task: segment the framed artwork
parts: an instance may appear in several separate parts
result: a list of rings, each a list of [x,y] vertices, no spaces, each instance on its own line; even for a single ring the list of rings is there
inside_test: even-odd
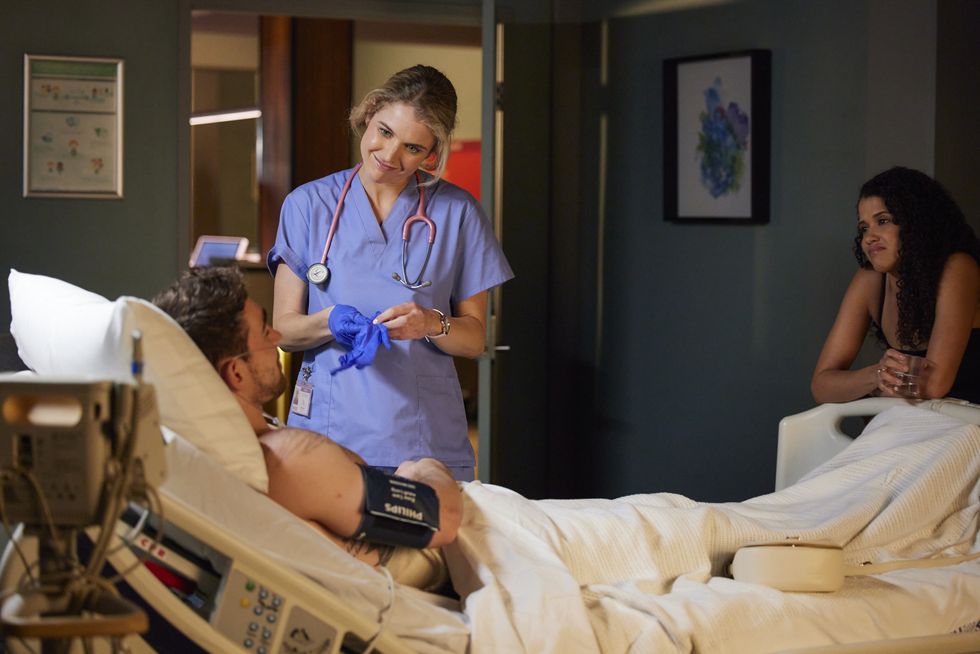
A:
[[[121,199],[123,191],[123,131],[122,126],[123,60],[107,58],[44,56],[26,54],[24,58],[24,132],[23,193],[25,197],[45,197]]]
[[[664,60],[663,66],[664,92],[664,220],[685,223],[768,223],[769,217],[771,52],[767,50],[744,51]]]

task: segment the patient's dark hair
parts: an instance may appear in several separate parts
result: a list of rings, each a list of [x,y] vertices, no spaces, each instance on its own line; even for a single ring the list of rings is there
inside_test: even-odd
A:
[[[980,242],[967,222],[962,211],[945,188],[940,183],[924,173],[909,168],[893,167],[868,180],[861,188],[858,198],[880,197],[899,228],[900,249],[897,266],[898,290],[897,296],[898,318],[897,335],[900,343],[915,346],[928,341],[933,327],[938,286],[946,261],[953,253],[964,252],[980,262]],[[854,253],[860,267],[872,268],[861,247],[863,235],[859,232],[854,240]]]
[[[221,360],[247,351],[247,335],[243,315],[247,297],[243,276],[239,269],[232,267],[194,267],[184,272],[173,285],[159,293],[151,302],[170,315],[188,334],[215,368]]]

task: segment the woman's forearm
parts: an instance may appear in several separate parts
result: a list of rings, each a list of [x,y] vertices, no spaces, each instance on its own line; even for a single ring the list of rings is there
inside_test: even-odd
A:
[[[283,335],[279,346],[286,351],[302,351],[319,346],[333,338],[328,325],[328,319],[332,306],[311,315],[295,312],[285,312],[275,315],[272,326]]]
[[[448,354],[470,358],[476,358],[482,354],[486,345],[486,323],[489,292],[483,291],[454,304],[454,315],[450,317],[450,331],[448,336],[431,340],[439,349]],[[438,314],[434,311],[429,311],[427,321],[427,334],[436,333],[441,326]]]
[[[811,392],[815,400],[819,403],[836,403],[852,401],[872,394],[878,387],[878,379],[877,375],[878,363],[870,366],[854,370],[822,370],[814,375],[811,382]]]
[[[430,342],[447,354],[469,358],[475,358],[482,354],[485,348],[486,334],[484,324],[472,316],[452,316],[447,318],[450,323],[450,333],[444,337],[430,338]],[[441,321],[435,311],[430,311],[431,317],[429,321],[429,335],[438,334],[441,328]]]
[[[286,265],[281,262],[277,267],[274,284],[273,319],[273,328],[280,332],[282,338],[279,346],[285,351],[303,351],[320,345],[334,338],[327,323],[332,306],[310,315],[306,314],[307,302],[307,282],[299,277]]]

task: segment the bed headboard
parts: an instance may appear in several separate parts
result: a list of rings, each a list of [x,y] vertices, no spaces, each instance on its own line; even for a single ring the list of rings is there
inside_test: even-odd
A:
[[[17,345],[11,333],[0,333],[0,372],[15,372],[29,369],[20,358],[18,352]]]

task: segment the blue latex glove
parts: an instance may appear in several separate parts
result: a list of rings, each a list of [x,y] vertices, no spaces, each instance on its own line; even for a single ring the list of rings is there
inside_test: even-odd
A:
[[[334,305],[328,319],[328,325],[336,341],[351,349],[338,359],[339,366],[330,371],[331,376],[354,365],[359,369],[371,364],[380,345],[384,345],[386,349],[391,349],[391,341],[386,327],[372,322],[380,312],[369,318],[360,313],[356,308],[348,305]]]

